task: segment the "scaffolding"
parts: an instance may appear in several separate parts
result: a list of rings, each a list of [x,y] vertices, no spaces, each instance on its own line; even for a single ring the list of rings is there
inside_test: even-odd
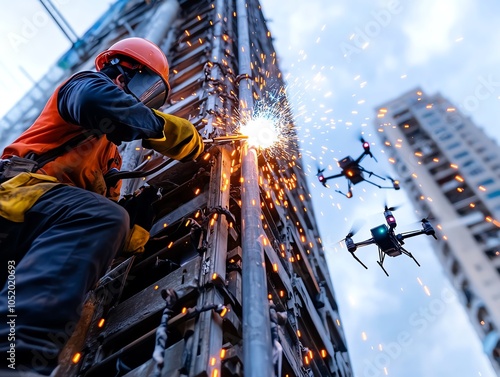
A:
[[[88,297],[81,320],[61,356],[60,376],[248,376],[323,376],[350,377],[352,372],[335,296],[304,175],[290,117],[292,134],[286,155],[272,155],[237,141],[211,145],[196,162],[180,163],[166,158],[133,142],[121,147],[125,168],[154,171],[148,177],[124,181],[122,194],[129,194],[145,184],[160,188],[162,194],[155,204],[156,219],[150,232],[151,238],[143,254],[120,256]],[[68,75],[81,69],[89,69],[95,53],[126,36],[140,36],[152,40],[165,51],[171,66],[171,94],[162,111],[191,120],[205,139],[233,134],[241,120],[252,113],[253,103],[284,87],[271,37],[258,0],[182,0],[146,1],[133,0],[117,2],[57,64]],[[33,119],[23,113],[22,123],[11,114],[2,124],[27,128]],[[44,99],[54,87],[49,84]]]

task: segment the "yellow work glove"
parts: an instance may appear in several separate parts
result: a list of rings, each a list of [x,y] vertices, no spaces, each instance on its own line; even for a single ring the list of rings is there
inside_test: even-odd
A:
[[[165,120],[164,131],[164,138],[160,139],[147,139],[143,140],[143,146],[150,149],[153,149],[168,157],[185,162],[196,159],[204,150],[204,144],[200,135],[192,123],[185,119],[158,111],[153,109],[156,115]]]
[[[129,232],[123,251],[126,253],[140,253],[144,252],[146,243],[149,241],[150,235],[148,231],[136,224],[135,224]]]

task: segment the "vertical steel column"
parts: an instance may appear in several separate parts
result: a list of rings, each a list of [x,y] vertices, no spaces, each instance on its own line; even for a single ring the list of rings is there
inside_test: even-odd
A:
[[[242,273],[243,341],[244,373],[245,377],[263,377],[272,376],[272,349],[270,329],[269,307],[267,296],[267,285],[264,256],[262,241],[263,236],[261,218],[257,153],[256,149],[243,142],[242,147],[242,174],[243,178],[242,187]],[[250,64],[250,44],[247,5],[245,0],[237,0],[238,49],[239,65],[239,76],[243,78],[239,84],[240,114],[242,120],[249,120],[253,106],[251,69]]]

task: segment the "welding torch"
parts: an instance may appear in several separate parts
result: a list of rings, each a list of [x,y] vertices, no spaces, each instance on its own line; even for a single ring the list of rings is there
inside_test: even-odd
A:
[[[111,169],[104,177],[106,182],[107,187],[112,187],[117,184],[120,179],[124,179],[137,178],[144,177],[154,173],[160,170],[170,163],[172,160],[166,160],[157,166],[147,171],[120,171],[115,168]],[[208,139],[203,139],[204,144],[221,144],[229,142],[248,139],[248,135],[236,135],[232,136],[224,136],[216,137]]]
[[[224,136],[216,137],[208,139],[203,139],[204,144],[217,144],[234,141],[249,139],[247,135],[235,135],[233,136]]]

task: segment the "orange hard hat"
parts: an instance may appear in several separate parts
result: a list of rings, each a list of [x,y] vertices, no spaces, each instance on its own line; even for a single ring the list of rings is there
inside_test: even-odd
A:
[[[115,43],[108,49],[102,52],[96,57],[95,62],[96,70],[99,71],[106,65],[111,63],[115,59],[125,58],[127,60],[132,60],[137,62],[141,65],[146,67],[161,78],[165,85],[167,94],[170,90],[169,79],[169,64],[165,55],[157,45],[150,41],[139,37],[131,37],[119,41]],[[127,66],[127,61],[117,63]],[[136,67],[127,67],[131,69]]]

